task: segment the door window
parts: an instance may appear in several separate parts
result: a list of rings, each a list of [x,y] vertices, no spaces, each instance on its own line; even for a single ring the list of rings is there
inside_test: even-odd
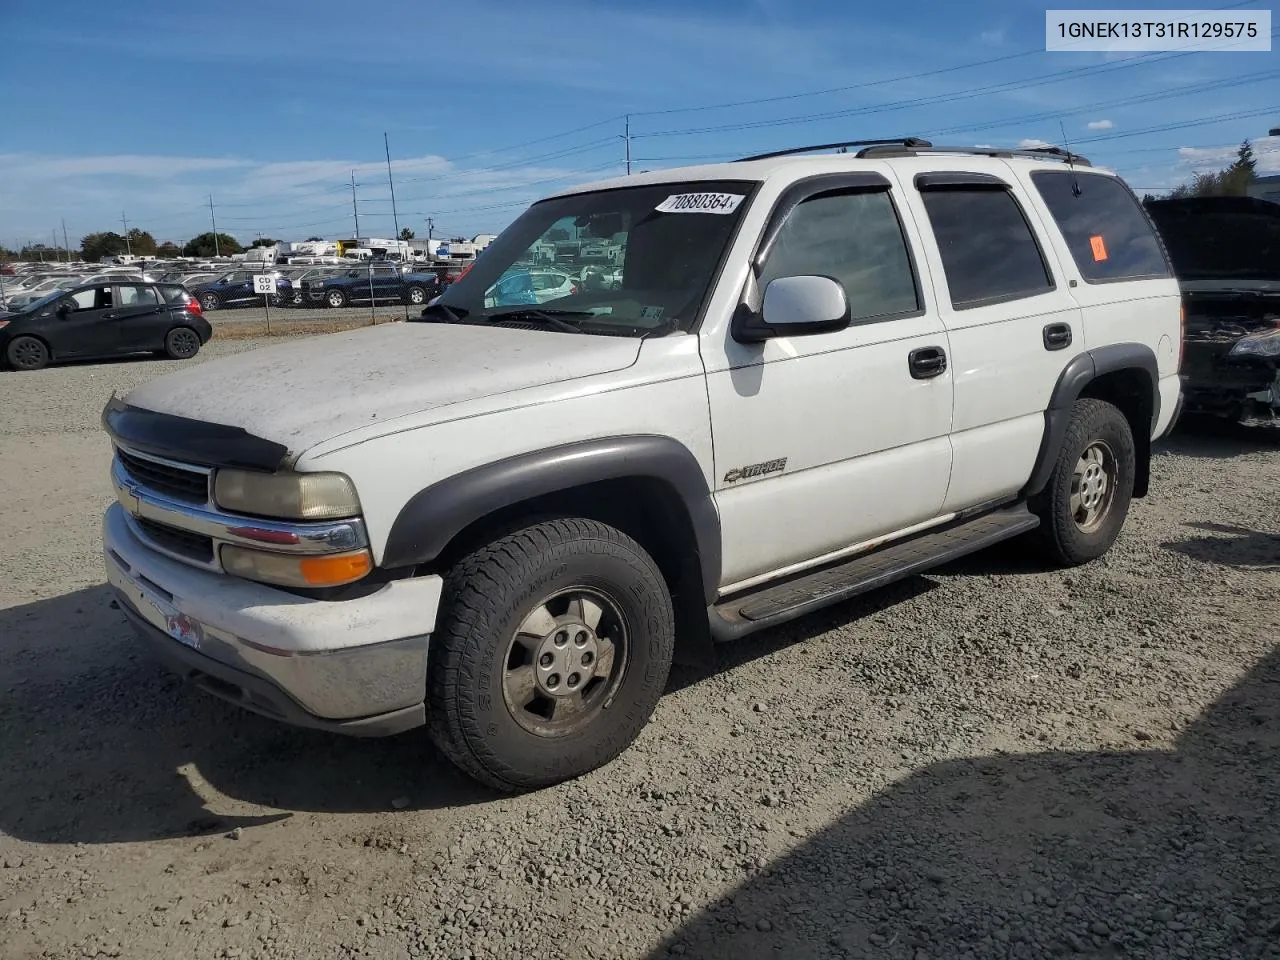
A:
[[[792,211],[774,241],[758,279],[761,291],[772,279],[805,275],[831,276],[844,287],[853,320],[885,319],[914,312],[920,307],[913,268],[901,225],[887,190],[820,194],[801,203]]]
[[[97,306],[98,298],[106,288],[90,288],[77,291],[69,298],[74,302],[76,310],[92,310]]]
[[[130,285],[122,285],[117,288],[119,293],[119,307],[134,307],[159,306],[159,300],[154,289],[150,286]]]
[[[997,186],[945,185],[923,189],[921,194],[938,245],[953,306],[958,310],[1038,295],[1053,289],[1053,283],[1038,244],[1017,202],[1009,190]]]

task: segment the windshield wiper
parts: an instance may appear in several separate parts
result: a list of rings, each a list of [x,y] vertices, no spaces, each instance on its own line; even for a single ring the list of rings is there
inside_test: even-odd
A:
[[[484,319],[493,322],[511,319],[529,320],[539,322],[560,332],[582,333],[581,325],[565,318],[576,317],[595,317],[590,311],[574,311],[553,309],[549,310],[532,307],[522,307],[485,315]]]

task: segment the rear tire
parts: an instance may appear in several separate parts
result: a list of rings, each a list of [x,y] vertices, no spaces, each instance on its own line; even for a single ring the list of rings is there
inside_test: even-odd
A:
[[[172,359],[190,359],[198,353],[201,345],[199,335],[189,327],[179,326],[170,330],[165,338],[165,355]]]
[[[28,336],[18,336],[9,343],[6,352],[6,358],[12,369],[23,371],[34,371],[42,369],[48,364],[50,357],[47,345],[36,337]]]
[[[578,777],[611,761],[630,745],[648,721],[665,687],[674,652],[674,613],[663,576],[650,556],[625,533],[596,521],[578,518],[551,520],[520,529],[475,550],[455,564],[446,577],[439,622],[432,638],[428,678],[428,713],[431,739],[452,762],[476,780],[503,791],[535,789]]]
[[[1058,566],[1076,566],[1098,558],[1110,549],[1126,519],[1136,474],[1136,453],[1131,427],[1123,413],[1116,406],[1096,398],[1076,401],[1055,466],[1044,491],[1032,500],[1031,507],[1041,518],[1041,525],[1036,532],[1044,557]]]
[[[427,294],[425,288],[416,285],[408,288],[406,292],[406,297],[409,304],[416,305],[420,305],[425,303],[427,299]]]

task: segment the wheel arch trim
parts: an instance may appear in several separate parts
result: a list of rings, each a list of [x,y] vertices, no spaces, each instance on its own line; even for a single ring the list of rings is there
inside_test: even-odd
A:
[[[629,435],[575,442],[520,454],[457,473],[420,490],[406,502],[393,522],[383,551],[382,565],[393,568],[430,563],[442,554],[450,542],[468,526],[502,509],[576,487],[609,480],[642,479],[659,480],[671,488],[685,507],[696,545],[704,594],[713,599],[718,589],[721,570],[721,534],[719,516],[701,466],[693,453],[676,439],[658,435]]]
[[[1090,383],[1108,374],[1129,370],[1141,371],[1149,378],[1152,404],[1151,423],[1144,435],[1133,438],[1139,449],[1149,449],[1150,434],[1160,418],[1159,371],[1156,356],[1149,346],[1139,343],[1118,343],[1083,352],[1072,358],[1063,369],[1055,385],[1045,412],[1045,426],[1042,440],[1031,476],[1019,495],[1025,499],[1042,492],[1047,485],[1065,435],[1072,407]],[[1135,496],[1145,495],[1144,483],[1135,487]],[[1139,470],[1145,478],[1145,470]]]

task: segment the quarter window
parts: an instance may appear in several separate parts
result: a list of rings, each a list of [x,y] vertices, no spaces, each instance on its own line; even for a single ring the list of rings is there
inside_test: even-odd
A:
[[[1120,181],[1110,176],[1059,171],[1036,171],[1030,176],[1061,231],[1081,275],[1088,282],[1169,276],[1169,269],[1157,236],[1135,198]]]
[[[843,286],[850,305],[850,317],[856,321],[911,313],[920,308],[917,289],[906,242],[888,191],[860,191],[822,194],[802,202],[790,213],[771,247],[758,279],[761,290],[773,279],[806,275],[819,275],[833,277]]]
[[[154,289],[148,286],[123,285],[118,287],[119,293],[119,306],[139,306],[158,305],[159,301]]]
[[[923,188],[921,194],[939,248],[953,307],[963,309],[1038,295],[1053,289],[1053,283],[1034,235],[1013,195],[1003,187],[946,185]]]

